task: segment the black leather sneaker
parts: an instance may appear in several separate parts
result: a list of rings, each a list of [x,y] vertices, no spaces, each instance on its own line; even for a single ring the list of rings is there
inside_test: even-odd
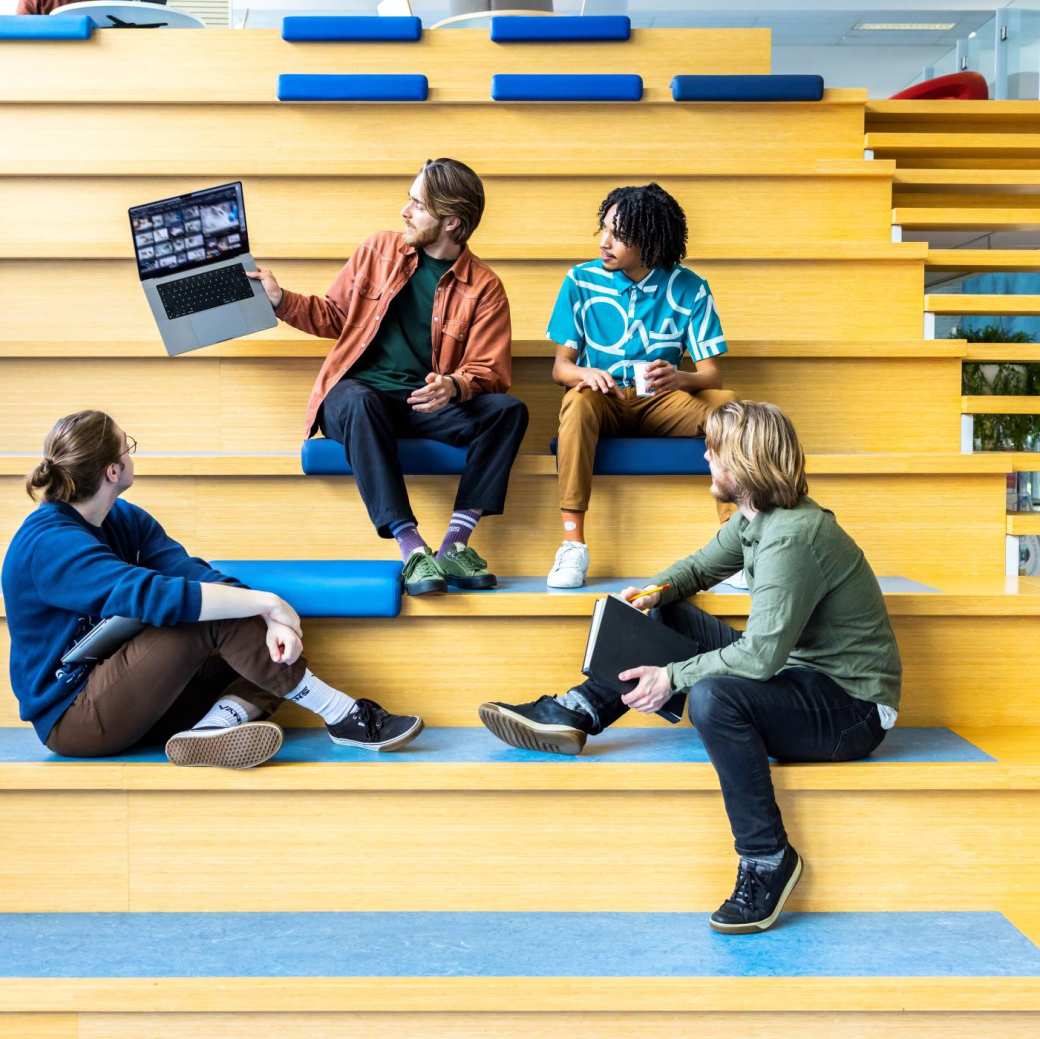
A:
[[[710,926],[717,931],[732,934],[751,933],[766,930],[775,923],[802,873],[802,861],[794,848],[788,845],[779,866],[773,870],[762,870],[742,859],[739,864],[736,885],[730,897],[709,919]]]
[[[552,696],[543,696],[534,702],[512,706],[499,702],[489,702],[481,705],[478,712],[481,722],[500,740],[515,747],[549,753],[576,755],[583,749],[593,723],[591,718],[583,712],[571,710],[561,705]]]
[[[354,707],[345,719],[338,723],[326,726],[330,738],[337,744],[364,748],[376,751],[390,751],[400,749],[414,739],[423,730],[423,720],[417,716],[401,716],[390,714],[371,699],[358,699]]]
[[[165,746],[166,757],[172,764],[184,767],[219,767],[235,769],[252,768],[272,758],[282,746],[283,738],[282,730],[277,724],[267,721],[252,721],[224,728],[212,727],[191,729],[177,733],[170,737]]]

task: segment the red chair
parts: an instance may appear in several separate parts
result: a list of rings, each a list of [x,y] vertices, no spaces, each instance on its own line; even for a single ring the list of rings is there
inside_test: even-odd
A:
[[[987,80],[977,72],[964,71],[931,79],[913,86],[893,95],[892,100],[989,100]]]

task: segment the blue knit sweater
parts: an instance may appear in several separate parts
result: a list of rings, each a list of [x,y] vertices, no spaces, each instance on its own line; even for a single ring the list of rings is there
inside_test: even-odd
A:
[[[118,499],[99,528],[89,523],[71,506],[61,503],[43,503],[26,518],[12,540],[2,566],[2,585],[11,643],[10,668],[12,687],[19,701],[21,719],[31,722],[44,743],[52,728],[86,683],[92,665],[61,666],[60,657],[99,620],[111,616],[133,617],[155,627],[198,621],[201,605],[200,582],[233,581],[198,558],[190,557],[181,545],[167,536],[161,525],[143,509]]]

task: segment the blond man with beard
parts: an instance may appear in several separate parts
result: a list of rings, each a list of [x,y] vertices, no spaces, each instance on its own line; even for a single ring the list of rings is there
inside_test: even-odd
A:
[[[559,697],[545,696],[529,704],[486,703],[480,709],[481,720],[496,736],[513,745],[577,754],[587,741],[631,709],[654,713],[680,693],[688,696],[689,712],[718,775],[740,862],[734,894],[710,917],[711,927],[725,933],[756,933],[773,925],[800,876],[803,863],[787,838],[771,782],[769,757],[795,762],[856,760],[872,753],[895,723],[901,688],[901,662],[880,587],[863,553],[830,513],[808,497],[804,455],[791,422],[774,405],[734,400],[707,417],[705,433],[714,497],[739,509],[707,546],[658,574],[647,589],[627,588],[620,593],[639,609],[661,608],[656,619],[690,638],[701,652],[663,667],[633,665],[618,677],[638,684],[625,695],[589,680]],[[684,600],[744,569],[752,600],[746,631],[739,632]]]
[[[309,401],[305,435],[312,437],[317,430],[342,443],[370,517],[380,536],[397,540],[404,563],[404,588],[411,595],[446,591],[449,585],[469,589],[493,588],[498,581],[468,542],[481,516],[503,513],[510,471],[528,423],[524,403],[506,395],[511,379],[511,329],[508,302],[499,278],[468,249],[467,242],[478,225],[484,209],[483,185],[472,169],[450,158],[429,160],[413,182],[401,214],[404,230],[377,232],[361,244],[324,297],[301,295],[281,288],[269,269],[256,272],[279,318],[307,333],[336,340],[319,373]],[[436,554],[419,534],[398,459],[396,440],[401,437],[430,438],[469,449],[448,529]]]

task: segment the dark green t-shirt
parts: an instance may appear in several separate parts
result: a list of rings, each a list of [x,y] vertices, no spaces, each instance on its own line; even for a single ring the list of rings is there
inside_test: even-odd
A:
[[[355,378],[382,391],[405,397],[424,384],[426,375],[432,371],[431,323],[435,291],[441,278],[453,265],[454,261],[434,259],[419,248],[417,252],[418,264],[415,272],[390,305],[373,341],[348,373],[348,378]]]

